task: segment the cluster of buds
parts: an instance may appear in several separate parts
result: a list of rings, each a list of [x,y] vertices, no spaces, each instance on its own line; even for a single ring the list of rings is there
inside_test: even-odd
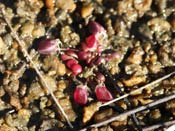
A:
[[[107,40],[107,35],[106,31],[101,25],[94,21],[90,21],[92,22],[89,22],[88,27],[89,31],[91,34],[91,35],[87,37],[85,41],[81,43],[81,50],[78,54],[80,60],[85,60],[87,64],[93,65],[94,64],[100,64],[104,60],[106,60],[101,57],[103,56],[100,56],[102,51],[104,51],[106,48],[106,43],[105,43]]]
[[[78,57],[80,60],[84,60],[89,65],[98,65],[105,62],[109,59],[115,57],[114,54],[110,54],[105,56],[101,56],[102,51],[104,51],[106,47],[105,40],[106,42],[107,38],[106,30],[99,24],[97,22],[91,21],[88,25],[89,32],[92,34],[86,38],[85,42],[82,42],[81,45],[81,51],[78,52]],[[74,92],[74,99],[76,103],[83,105],[87,103],[88,102],[88,98],[89,92],[88,94],[87,86],[82,85],[78,85]],[[104,84],[98,84],[95,88],[95,94],[98,101],[104,102],[112,100],[113,98],[110,92],[106,87]],[[103,74],[99,73],[97,75],[96,73],[96,78],[99,83],[104,83],[105,81],[105,77]]]
[[[84,105],[88,102],[88,95],[89,97],[88,88],[86,85],[78,85],[75,90],[74,93],[74,100],[77,104]],[[104,84],[98,84],[95,88],[95,93],[97,100],[101,102],[105,102],[109,101],[113,99],[113,97],[109,90],[108,90]]]
[[[60,56],[62,60],[71,71],[73,76],[76,76],[81,73],[83,69],[81,64],[78,62],[82,61],[86,61],[87,66],[91,66],[98,65],[104,63],[110,59],[113,58],[118,57],[116,53],[101,54],[106,49],[107,45],[107,34],[105,29],[98,23],[94,21],[90,21],[88,25],[89,32],[92,34],[86,38],[84,42],[81,43],[81,47],[78,51],[78,49],[64,49],[59,47],[59,46],[61,42],[57,39],[45,39],[41,40],[38,44],[38,52],[45,55],[57,52],[58,51],[60,52]],[[104,83],[105,81],[105,76],[100,73],[96,73],[96,78],[99,84],[96,85],[95,90],[95,94],[98,101],[105,102],[113,99],[113,98],[110,92],[106,87]],[[88,102],[88,97],[89,95],[88,90],[88,86],[86,85],[78,85],[75,90],[74,93],[74,99],[77,104],[84,105]]]
[[[67,52],[66,50],[64,54],[61,54],[61,59],[65,62],[67,67],[71,70],[73,75],[75,76],[82,72],[82,66],[79,64],[77,58],[78,60],[78,58],[77,54],[73,51],[72,50],[68,50]]]

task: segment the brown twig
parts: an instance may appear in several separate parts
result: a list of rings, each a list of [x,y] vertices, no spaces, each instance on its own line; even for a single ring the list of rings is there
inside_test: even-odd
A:
[[[175,74],[175,71],[174,71],[170,73],[152,82],[148,84],[146,84],[146,85],[139,88],[130,92],[130,93],[125,94],[119,97],[112,100],[101,105],[100,107],[106,106],[113,103],[125,98],[135,93],[143,90],[144,89],[149,87],[152,88],[156,87],[156,84],[162,81],[163,80],[164,80]]]
[[[170,120],[172,121],[169,121],[157,124],[147,127],[143,128],[143,131],[149,131],[160,128],[161,127],[167,126],[171,126],[171,125],[175,124],[175,120]]]
[[[9,21],[5,15],[5,11],[3,7],[0,11],[1,11],[1,15],[2,14],[4,19],[11,31],[11,33],[12,37],[16,40],[21,48],[21,50],[23,54],[27,61],[29,61],[33,67],[39,77],[43,83],[45,87],[46,87],[50,94],[57,106],[58,107],[65,118],[67,122],[70,127],[70,128],[74,128],[73,127],[68,118],[67,114],[66,114],[56,98],[53,93],[51,89],[45,80],[43,76],[36,65],[35,64],[30,56],[24,46],[25,44],[25,42],[23,40],[19,39],[19,38],[16,32],[12,27]]]
[[[175,94],[171,94],[173,95],[167,96],[165,97],[150,103],[146,105],[141,106],[131,110],[125,112],[111,118],[101,122],[94,124],[91,125],[85,128],[80,130],[81,131],[85,131],[92,128],[97,128],[101,126],[103,126],[117,120],[122,117],[128,116],[141,111],[148,109],[157,105],[161,104],[170,100],[175,99]]]

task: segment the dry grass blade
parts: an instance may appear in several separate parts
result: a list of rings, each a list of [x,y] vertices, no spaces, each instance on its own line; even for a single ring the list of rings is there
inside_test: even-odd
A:
[[[143,131],[151,131],[159,128],[165,126],[170,126],[174,124],[175,124],[175,120],[170,120],[172,121],[168,121],[163,123],[156,124],[148,127],[143,128]]]
[[[119,97],[112,100],[101,105],[100,107],[106,106],[113,103],[125,98],[129,96],[130,96],[130,95],[143,90],[144,89],[150,87],[152,88],[156,86],[156,84],[166,79],[175,74],[175,71],[174,71],[170,73],[152,82],[148,84],[146,84],[146,85],[139,88],[130,92],[130,93],[125,94]]]
[[[120,114],[121,115],[118,115],[104,121],[94,124],[91,125],[86,128],[79,130],[81,131],[85,131],[91,128],[97,128],[101,126],[103,126],[117,120],[122,117],[128,116],[135,113],[148,109],[157,105],[161,104],[170,100],[175,99],[175,94],[172,94],[172,95],[164,97],[165,98],[160,99],[146,105],[142,106],[136,108],[125,112]]]
[[[1,11],[1,15],[2,14],[4,19],[11,31],[12,36],[18,43],[21,48],[23,54],[27,60],[27,61],[31,62],[30,63],[33,67],[39,77],[43,83],[45,87],[46,87],[50,94],[57,106],[58,107],[65,118],[70,127],[73,128],[73,127],[69,120],[67,115],[64,111],[54,95],[51,89],[45,80],[43,76],[40,72],[38,68],[35,64],[25,48],[24,47],[25,44],[23,40],[20,40],[16,32],[12,27],[9,21],[5,15],[5,10],[3,7],[0,11]]]

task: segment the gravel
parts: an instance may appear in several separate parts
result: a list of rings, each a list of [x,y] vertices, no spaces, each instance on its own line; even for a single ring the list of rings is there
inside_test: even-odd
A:
[[[57,107],[50,95],[43,82],[37,75],[33,66],[23,54],[21,48],[11,32],[3,17],[8,18],[11,25],[20,39],[25,42],[24,47],[27,51],[53,93],[74,127],[74,130],[78,130],[95,123],[101,122],[119,114],[127,110],[136,108],[175,93],[175,77],[173,76],[158,83],[154,89],[150,87],[142,91],[134,93],[126,99],[121,100],[104,107],[100,107],[102,103],[98,101],[95,95],[95,90],[96,86],[102,84],[106,86],[114,98],[118,97],[123,94],[128,93],[161,77],[174,70],[175,60],[175,0],[81,0],[15,0],[10,2],[3,0],[0,3],[0,8],[5,9],[5,17],[0,12],[0,112],[0,130],[5,131],[33,131],[37,130],[41,131],[46,130],[70,130],[65,117]],[[114,131],[124,131],[135,130],[163,122],[175,119],[175,100],[171,100],[161,105],[135,114],[139,122],[139,126],[133,121],[131,117],[124,117],[118,120],[98,128],[92,128],[91,131],[101,131],[105,130]],[[91,63],[87,61],[79,60],[78,55],[79,51],[83,51],[82,44],[93,32],[88,32],[88,22],[95,21],[104,27],[104,32],[95,37],[98,43],[102,48],[102,52],[90,51],[91,59]],[[37,49],[40,41],[47,38],[57,40],[56,52],[48,54],[40,54]],[[88,92],[88,102],[84,105],[79,105],[74,101],[73,94],[78,85],[86,85]],[[72,68],[67,66],[66,61],[61,58],[62,54],[68,55],[69,59],[78,61],[76,64],[83,69],[78,73],[72,73]],[[106,72],[102,70],[98,64],[94,64],[97,59],[102,56],[107,59],[103,62]],[[99,73],[105,76],[104,81],[101,84],[95,76]],[[117,58],[106,58],[111,53],[117,53]],[[72,51],[77,55],[76,57],[67,53],[67,50]],[[158,130],[163,131],[165,127],[161,126]],[[121,89],[117,91],[116,87]]]

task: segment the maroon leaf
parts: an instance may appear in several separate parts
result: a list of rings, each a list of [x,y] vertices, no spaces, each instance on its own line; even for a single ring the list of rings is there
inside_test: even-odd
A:
[[[99,81],[101,83],[105,82],[105,77],[102,73],[98,72],[96,75],[97,81]]]
[[[69,57],[70,56],[74,58],[78,58],[78,56],[74,51],[70,50],[66,51],[66,53]]]
[[[83,51],[79,51],[78,56],[79,59],[81,60],[85,60],[90,57],[91,57],[91,53],[89,52]]]
[[[96,50],[97,46],[97,40],[95,36],[96,35],[91,35],[87,37],[86,40],[86,45],[88,49],[89,47],[89,50]]]
[[[68,61],[67,59],[66,65],[67,67],[71,69],[71,68],[73,65],[78,63],[78,61],[74,59],[69,59]]]
[[[82,66],[78,64],[73,64],[71,67],[72,73],[75,75],[77,75],[82,72]]]
[[[47,39],[43,39],[45,40],[41,40],[38,44],[38,52],[42,54],[50,54],[57,51],[57,44],[55,40]]]
[[[111,94],[105,86],[99,85],[98,85],[95,90],[95,92],[96,96],[99,101],[104,102],[112,100],[113,98],[112,94]]]
[[[87,103],[88,99],[88,93],[87,88],[82,86],[83,87],[77,87],[74,92],[74,100],[77,104],[84,105]]]
[[[71,59],[71,56],[69,56],[65,54],[61,54],[61,60],[65,61]]]
[[[102,25],[101,25],[98,23],[94,21],[90,21],[88,24],[88,28],[90,33],[94,34],[104,32],[102,31],[106,31],[105,30]]]

